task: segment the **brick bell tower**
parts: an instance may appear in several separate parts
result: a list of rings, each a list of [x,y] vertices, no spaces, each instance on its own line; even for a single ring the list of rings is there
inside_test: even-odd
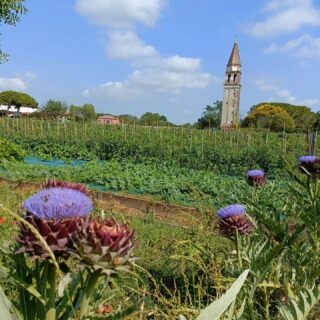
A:
[[[224,89],[224,94],[222,111],[221,126],[220,126],[222,130],[226,130],[236,128],[239,122],[240,97],[241,83],[241,65],[238,44],[237,40],[234,44],[230,58],[227,65],[227,69],[225,74]]]

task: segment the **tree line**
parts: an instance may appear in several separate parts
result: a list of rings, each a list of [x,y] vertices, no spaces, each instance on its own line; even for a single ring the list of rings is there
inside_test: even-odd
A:
[[[239,122],[239,127],[267,128],[273,130],[293,129],[314,128],[320,127],[320,112],[316,113],[306,106],[301,106],[284,103],[268,103],[265,102],[252,106],[247,116]],[[56,120],[63,117],[77,121],[95,121],[102,113],[97,114],[95,108],[92,104],[74,105],[68,105],[65,101],[49,99],[43,106],[39,107],[38,102],[32,97],[25,93],[14,91],[4,91],[0,93],[0,105],[7,105],[7,110],[1,112],[5,114],[9,113],[10,107],[13,106],[17,109],[17,116],[21,116],[20,111],[21,107],[37,108],[37,111],[28,116]],[[223,102],[218,100],[211,105],[205,107],[201,117],[194,124],[188,123],[180,126],[191,127],[199,129],[218,129],[220,126]],[[146,126],[177,126],[169,121],[166,116],[158,113],[150,112],[146,112],[140,117],[128,114],[124,114],[116,116],[122,124]]]

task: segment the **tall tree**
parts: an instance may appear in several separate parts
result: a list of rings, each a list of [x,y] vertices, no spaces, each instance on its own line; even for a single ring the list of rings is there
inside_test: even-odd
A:
[[[83,121],[84,119],[83,110],[81,106],[71,105],[70,104],[69,111],[70,112],[69,114],[74,120],[79,121]]]
[[[281,130],[284,128],[288,129],[295,128],[295,123],[293,119],[288,112],[286,112],[283,108],[277,107],[269,104],[265,104],[258,107],[246,117],[243,121],[243,127],[251,126],[259,128],[269,128],[275,130]]]
[[[78,121],[92,121],[96,120],[97,116],[94,106],[91,104],[83,104],[85,105],[81,106],[72,105],[69,107],[70,115],[72,118]]]
[[[161,126],[168,125],[169,123],[167,119],[164,115],[160,115],[159,113],[154,113],[148,112],[144,114],[143,114],[140,119],[140,123],[141,125],[154,126]]]
[[[82,111],[84,118],[85,121],[92,121],[96,120],[97,116],[94,106],[91,104],[84,104],[82,108]]]
[[[296,128],[310,128],[314,126],[317,121],[317,116],[313,111],[312,113],[311,109],[305,106],[291,105],[293,104],[275,102],[271,103],[267,102],[269,103],[261,103],[257,105],[252,106],[250,110],[250,113],[254,112],[259,107],[264,105],[268,105],[280,108],[287,112],[291,117],[294,120]]]
[[[121,123],[129,125],[132,125],[139,124],[139,118],[135,116],[127,114],[122,114],[124,115],[119,115],[118,118],[119,119]]]
[[[214,105],[212,106],[208,105],[206,106],[201,118],[198,119],[197,126],[198,127],[202,129],[207,128],[217,128],[219,127],[221,122],[222,106],[222,101],[218,100],[212,104]]]
[[[43,108],[42,112],[44,116],[50,119],[54,119],[55,120],[59,117],[60,117],[64,116],[66,112],[68,107],[66,103],[67,102],[57,100],[49,99],[43,107]]]
[[[27,9],[24,5],[24,0],[0,0],[0,26],[2,23],[15,26],[20,20],[21,15],[25,14],[27,13]],[[7,61],[9,57],[7,53],[2,52],[1,47],[0,49],[0,63],[3,63]]]
[[[4,91],[0,93],[0,105],[6,105],[8,109],[12,106],[16,107],[18,112],[20,111],[20,107],[22,106],[26,107],[37,108],[38,104],[36,100],[29,95],[25,93],[14,91]]]

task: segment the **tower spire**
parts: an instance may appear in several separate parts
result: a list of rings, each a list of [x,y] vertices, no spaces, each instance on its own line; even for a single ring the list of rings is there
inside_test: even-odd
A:
[[[228,66],[231,65],[241,65],[240,56],[238,45],[237,39],[234,43],[234,45],[229,59]]]

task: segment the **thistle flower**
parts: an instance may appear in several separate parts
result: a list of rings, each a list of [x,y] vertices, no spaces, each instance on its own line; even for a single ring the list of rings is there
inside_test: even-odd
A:
[[[234,235],[237,229],[239,234],[249,234],[252,229],[251,223],[245,214],[245,207],[239,204],[235,204],[220,209],[217,213],[219,220],[219,227],[220,231],[223,235],[230,236]]]
[[[317,156],[313,156],[309,155],[310,156],[303,156],[299,158],[300,171],[305,174],[310,174],[314,179],[320,177],[320,160]]]
[[[66,250],[72,246],[71,236],[76,230],[76,226],[81,218],[87,215],[93,210],[93,206],[91,200],[85,195],[79,191],[72,189],[57,187],[46,189],[41,191],[32,196],[23,203],[22,207],[27,213],[25,220],[31,224],[39,233],[56,256],[67,257],[70,253]],[[35,258],[47,259],[49,255],[47,249],[34,233],[23,223],[19,223],[20,231],[17,241],[21,244],[21,248],[16,253],[28,253]]]
[[[66,188],[54,187],[56,188],[45,189],[39,192],[32,196],[23,203],[22,208],[31,214],[41,219],[63,219],[77,217],[82,217],[86,215],[93,210],[93,205],[90,199],[85,195],[79,191],[71,189]]]
[[[266,182],[265,175],[264,171],[260,170],[249,170],[247,173],[247,183],[251,186],[264,186]]]
[[[78,183],[69,182],[61,180],[55,180],[49,179],[43,184],[43,188],[45,189],[56,188],[66,188],[76,190],[81,192],[86,195],[88,194],[88,190],[86,186],[82,184]]]
[[[72,237],[75,255],[80,259],[83,265],[88,266],[94,270],[100,270],[104,273],[108,274],[120,270],[127,271],[131,262],[136,259],[132,257],[132,253],[136,245],[134,238],[134,232],[129,230],[126,224],[119,225],[114,219],[104,219],[98,218],[94,220],[89,218],[85,219],[81,219],[77,225],[77,230]]]

